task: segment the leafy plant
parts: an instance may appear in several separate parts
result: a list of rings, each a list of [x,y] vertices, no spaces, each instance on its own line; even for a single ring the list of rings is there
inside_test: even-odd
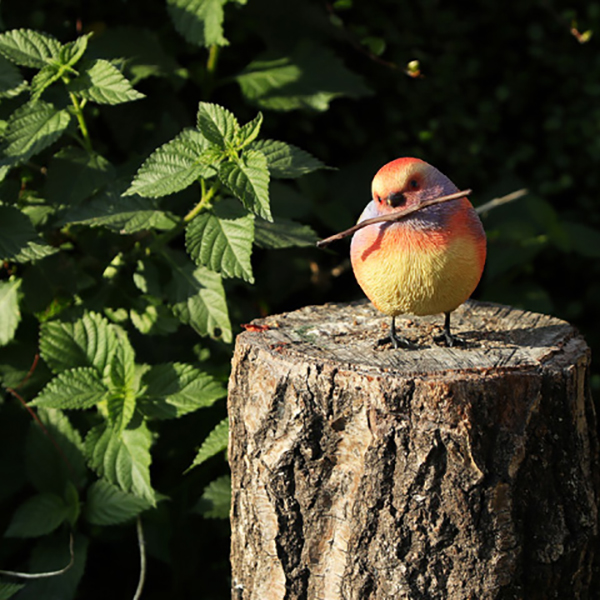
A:
[[[1,175],[5,179],[0,202],[0,258],[3,262],[3,279],[0,283],[0,346],[22,346],[18,332],[39,326],[39,342],[25,344],[34,366],[18,385],[35,382],[29,403],[6,376],[4,387],[25,406],[34,419],[25,440],[26,480],[34,493],[24,496],[6,527],[6,538],[42,538],[34,552],[47,557],[48,539],[59,539],[64,528],[77,532],[129,522],[167,498],[156,489],[150,471],[162,421],[179,419],[224,398],[226,370],[217,361],[200,366],[183,361],[149,362],[138,357],[147,337],[176,335],[182,323],[204,336],[229,344],[233,338],[224,279],[235,278],[253,284],[252,252],[255,245],[265,249],[313,244],[315,235],[309,227],[272,214],[269,190],[270,179],[292,179],[325,167],[319,160],[289,143],[260,138],[263,114],[242,125],[230,111],[214,103],[199,102],[195,127],[188,127],[150,153],[130,181],[124,169],[96,150],[87,120],[99,116],[93,106],[129,103],[145,98],[124,75],[120,61],[88,56],[90,33],[64,45],[49,34],[23,28],[0,34],[6,97],[30,96],[7,116],[2,138]],[[198,509],[208,517],[226,517],[229,479],[224,475],[208,486]],[[225,450],[228,422],[222,419],[206,438],[190,468]],[[176,27],[180,28],[179,10],[188,10],[187,4],[170,4]],[[173,195],[186,190],[191,203],[172,202]],[[11,194],[11,174],[21,179],[21,191]],[[21,588],[5,583],[2,594],[7,598]],[[35,71],[27,81],[14,66]],[[72,411],[83,411],[84,419],[72,418]],[[207,359],[206,352],[199,351],[195,361]],[[89,532],[78,542],[87,544]]]

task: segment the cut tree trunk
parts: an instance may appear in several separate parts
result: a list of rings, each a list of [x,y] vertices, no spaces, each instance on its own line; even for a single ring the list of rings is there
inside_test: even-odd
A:
[[[577,331],[563,320],[497,305],[469,302],[452,314],[453,331],[466,339],[464,347],[450,348],[436,345],[431,337],[441,331],[441,317],[397,318],[398,333],[417,342],[417,350],[397,350],[376,341],[389,333],[387,319],[367,303],[315,306],[255,321],[237,339],[229,390],[230,437],[229,456],[232,474],[232,599],[237,600],[347,600],[580,599],[597,597],[598,449],[595,414],[588,385],[589,349]]]

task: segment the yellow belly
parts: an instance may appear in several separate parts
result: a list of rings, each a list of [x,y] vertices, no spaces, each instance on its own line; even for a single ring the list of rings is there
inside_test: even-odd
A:
[[[405,313],[420,315],[436,314],[454,310],[470,296],[479,282],[483,266],[480,249],[473,238],[465,236],[441,243],[416,243],[402,239],[402,243],[381,240],[374,248],[352,252],[352,264],[358,282],[369,299],[381,312],[393,316]]]

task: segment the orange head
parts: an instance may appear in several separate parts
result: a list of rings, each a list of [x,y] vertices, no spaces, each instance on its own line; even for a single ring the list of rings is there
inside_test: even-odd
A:
[[[399,209],[418,206],[424,201],[456,192],[458,188],[444,175],[431,165],[422,160],[415,158],[399,158],[384,165],[376,174],[372,183],[372,194],[375,210],[380,214],[395,212]]]

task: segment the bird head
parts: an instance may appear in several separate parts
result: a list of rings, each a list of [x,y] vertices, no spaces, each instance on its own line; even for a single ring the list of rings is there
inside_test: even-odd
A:
[[[372,197],[378,212],[383,213],[395,212],[409,208],[416,208],[423,202],[437,197],[450,194],[459,190],[454,184],[434,167],[422,160],[415,158],[399,158],[384,165],[376,174],[372,183]]]

